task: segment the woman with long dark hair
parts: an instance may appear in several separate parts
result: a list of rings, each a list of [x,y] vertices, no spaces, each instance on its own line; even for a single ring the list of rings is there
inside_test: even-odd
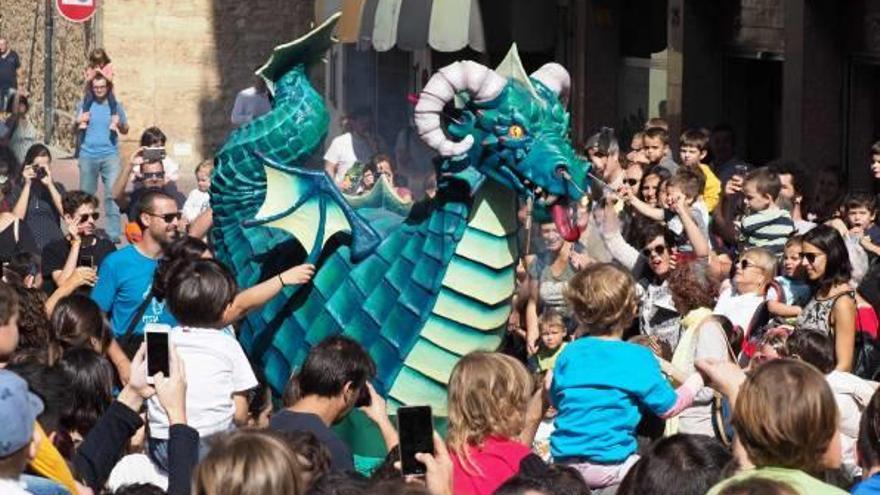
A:
[[[64,190],[61,185],[53,181],[50,165],[52,157],[48,148],[42,144],[34,144],[27,150],[18,183],[13,185],[12,193],[17,199],[12,212],[20,219],[24,220],[33,234],[39,253],[46,244],[64,237],[60,227],[61,215],[63,211],[61,194]]]
[[[804,308],[797,321],[797,328],[812,328],[825,334],[834,341],[835,353],[837,361],[836,369],[849,372],[852,368],[855,343],[856,303],[854,291],[850,284],[852,269],[846,245],[837,230],[829,226],[821,225],[807,232],[803,239],[802,261],[809,281],[813,288],[813,297]]]
[[[19,172],[18,163],[10,149],[6,147],[0,146],[0,262],[8,262],[15,254],[23,252],[38,253],[39,249],[28,226],[18,217],[13,212],[17,199],[13,193],[13,183],[17,180]]]

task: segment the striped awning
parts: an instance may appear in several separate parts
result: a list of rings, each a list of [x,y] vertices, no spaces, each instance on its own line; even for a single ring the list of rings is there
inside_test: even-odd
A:
[[[342,11],[342,17],[339,24],[338,37],[343,43],[357,43],[364,47],[371,47],[377,51],[388,51],[395,47],[409,51],[431,48],[438,51],[451,52],[469,47],[478,52],[486,52],[486,46],[482,16],[478,0],[316,0],[315,10],[316,22],[320,23],[335,12]]]

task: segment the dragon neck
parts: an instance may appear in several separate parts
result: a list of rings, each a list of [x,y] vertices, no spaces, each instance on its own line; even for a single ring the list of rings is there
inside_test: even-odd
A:
[[[493,351],[497,349],[510,311],[510,299],[514,289],[514,265],[516,258],[517,211],[515,194],[509,189],[491,180],[487,180],[472,200],[461,202],[447,202],[435,209],[425,223],[425,241],[421,245],[420,260],[410,275],[415,286],[424,287],[423,273],[430,272],[429,267],[436,266],[438,270],[431,284],[437,289],[425,314],[421,331],[415,340],[389,392],[393,405],[427,403],[435,405],[437,415],[445,415],[446,388],[452,369],[462,356],[474,350]]]

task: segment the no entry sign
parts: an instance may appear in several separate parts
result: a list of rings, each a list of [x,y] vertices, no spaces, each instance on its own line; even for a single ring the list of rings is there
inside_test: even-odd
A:
[[[88,20],[95,14],[98,0],[55,0],[57,10],[61,16],[70,21],[75,22],[83,22]]]

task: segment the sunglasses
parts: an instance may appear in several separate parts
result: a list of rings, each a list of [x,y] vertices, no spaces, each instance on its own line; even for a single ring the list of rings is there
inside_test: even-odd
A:
[[[165,177],[165,173],[163,172],[154,172],[150,173],[143,173],[143,178],[146,179],[160,179]]]
[[[651,248],[645,248],[641,250],[641,252],[645,258],[650,258],[652,254],[656,254],[656,255],[660,256],[664,255],[667,251],[667,246],[663,245],[658,245]]]
[[[640,181],[636,179],[628,178],[629,179],[624,179],[624,184],[629,185],[627,186],[633,187],[639,184]]]
[[[171,223],[181,218],[181,212],[169,213],[161,215],[148,212],[144,212],[151,216],[159,218],[162,218],[165,223]]]
[[[90,217],[94,222],[98,220],[100,216],[100,213],[96,212],[94,212],[90,214],[81,214],[80,217],[80,223],[84,223],[89,220]]]
[[[761,267],[757,264],[747,259],[740,259],[737,264],[743,271],[751,267],[756,268],[763,271],[763,268]]]
[[[803,252],[801,255],[802,258],[806,260],[808,264],[814,265],[818,257],[823,256],[823,253],[809,253]]]

